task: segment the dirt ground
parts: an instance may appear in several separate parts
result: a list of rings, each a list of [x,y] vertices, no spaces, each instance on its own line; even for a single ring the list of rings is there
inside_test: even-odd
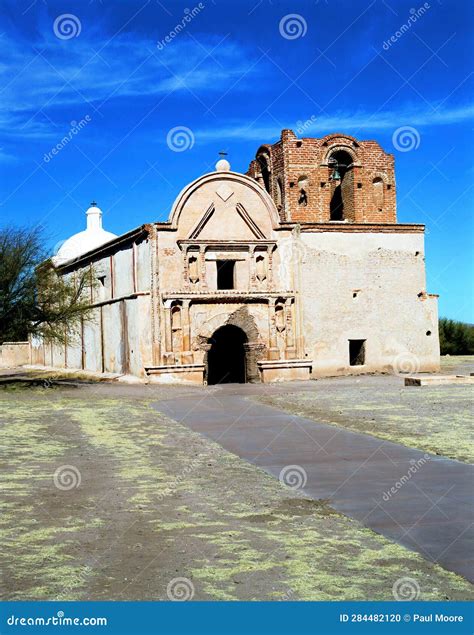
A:
[[[172,395],[195,394],[198,399],[206,398],[205,388],[148,387],[107,384],[55,388],[47,383],[37,386],[12,386],[0,388],[1,486],[3,493],[0,538],[2,558],[2,600],[167,600],[170,586],[182,577],[188,593],[197,600],[393,600],[393,586],[406,577],[419,587],[421,600],[473,599],[473,587],[464,579],[395,544],[333,510],[325,501],[310,501],[200,435],[156,412],[150,404]],[[314,388],[306,386],[300,397]]]
[[[401,376],[362,376],[358,377],[344,377],[318,380],[311,391],[293,391],[289,383],[280,394],[257,397],[261,401],[292,413],[324,423],[331,424],[378,437],[435,454],[470,463],[474,463],[474,436],[472,423],[474,385],[460,385],[405,387]],[[454,357],[442,357],[441,374],[468,374],[474,371],[474,357]]]

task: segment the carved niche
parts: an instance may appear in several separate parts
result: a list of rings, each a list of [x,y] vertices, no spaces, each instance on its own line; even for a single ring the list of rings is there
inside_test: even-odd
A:
[[[189,280],[192,284],[196,284],[199,280],[199,262],[197,256],[191,255],[188,260],[188,272]]]
[[[256,277],[259,282],[265,281],[267,277],[267,264],[266,259],[264,255],[260,254],[256,256]]]

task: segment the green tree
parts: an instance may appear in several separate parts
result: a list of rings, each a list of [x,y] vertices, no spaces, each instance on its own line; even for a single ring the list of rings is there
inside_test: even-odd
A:
[[[47,341],[64,342],[66,338],[77,330],[82,320],[89,318],[91,309],[91,290],[93,285],[92,274],[89,269],[73,277],[59,276],[44,247],[44,238],[41,229],[26,230],[14,227],[0,228],[0,344],[5,341],[21,341],[32,335],[43,337]]]
[[[440,347],[442,355],[474,355],[474,325],[464,323],[445,318],[440,318],[439,323],[439,327]]]

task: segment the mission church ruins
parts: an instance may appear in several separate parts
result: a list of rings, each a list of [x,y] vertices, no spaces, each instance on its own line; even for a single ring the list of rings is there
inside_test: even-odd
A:
[[[418,371],[436,371],[439,367],[437,296],[426,292],[423,224],[397,224],[394,158],[375,141],[359,141],[349,135],[335,134],[320,138],[299,138],[290,130],[283,130],[279,142],[260,146],[245,175],[232,171],[227,160],[219,159],[215,171],[199,177],[183,189],[176,199],[167,222],[149,222],[118,237],[102,229],[102,213],[94,203],[87,212],[87,229],[65,241],[53,260],[60,275],[73,276],[90,267],[97,281],[92,293],[93,319],[84,321],[79,333],[62,346],[36,341],[32,343],[32,364],[131,375],[158,382],[205,383],[301,380],[322,376],[385,371],[390,373],[404,356],[413,356]]]

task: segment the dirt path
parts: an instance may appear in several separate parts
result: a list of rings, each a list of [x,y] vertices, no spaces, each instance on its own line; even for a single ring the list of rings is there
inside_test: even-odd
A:
[[[33,388],[0,391],[0,410],[2,515],[0,519],[0,550],[2,554],[2,599],[101,600],[168,600],[170,583],[184,577],[195,599],[293,600],[393,599],[393,587],[400,579],[410,577],[422,600],[467,599],[474,597],[470,583],[374,533],[332,509],[325,501],[315,501],[282,485],[263,471],[233,455],[214,442],[152,409],[149,404],[166,398],[203,397],[203,390],[104,385],[73,389]]]
[[[390,539],[418,552],[426,558],[474,581],[474,561],[473,466],[435,456],[367,435],[308,420],[250,400],[248,386],[220,386],[214,398],[198,401],[190,397],[158,402],[156,407],[163,413],[216,441],[226,449],[292,485],[297,482],[303,491],[315,500],[326,499],[335,508]]]

